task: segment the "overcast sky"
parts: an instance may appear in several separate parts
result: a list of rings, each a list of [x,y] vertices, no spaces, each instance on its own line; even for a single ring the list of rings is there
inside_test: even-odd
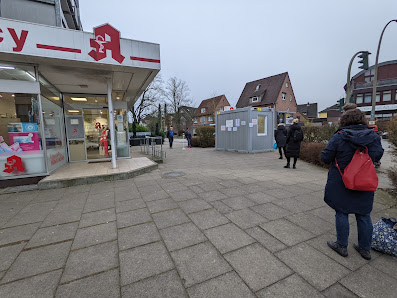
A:
[[[381,31],[388,21],[397,18],[397,0],[334,0],[330,1],[312,0],[286,0],[280,1],[254,0],[103,0],[80,0],[81,18],[84,30],[90,32],[94,27],[107,22],[120,30],[122,37],[126,38],[159,43],[161,58],[161,74],[164,80],[174,76],[186,81],[191,89],[190,95],[196,106],[204,99],[224,93],[234,107],[246,83],[255,80],[288,71],[298,104],[317,102],[320,110],[335,103],[340,97],[344,97],[343,87],[346,82],[348,63],[355,52],[362,50],[370,50],[370,65],[375,63],[376,50]],[[397,60],[397,23],[391,23],[384,34],[379,61]],[[360,71],[357,58],[352,69],[352,76]]]

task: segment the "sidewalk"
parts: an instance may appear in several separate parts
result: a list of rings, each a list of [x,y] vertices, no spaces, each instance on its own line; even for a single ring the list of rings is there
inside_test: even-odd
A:
[[[275,152],[256,154],[242,154],[195,148],[182,150],[182,143],[176,142],[173,150],[167,150],[167,159],[156,170],[132,179],[52,190],[40,190],[0,196],[0,297],[240,297],[394,297],[397,290],[397,259],[372,251],[373,260],[367,261],[361,258],[351,245],[348,258],[341,257],[327,247],[326,240],[335,239],[334,213],[323,201],[323,192],[328,171],[298,160],[296,170],[283,168],[285,160],[279,160]],[[389,206],[384,194],[379,191],[372,215],[374,223],[382,216],[397,216],[397,208]],[[351,217],[350,245],[357,241],[356,225]],[[381,182],[388,184],[381,176]]]

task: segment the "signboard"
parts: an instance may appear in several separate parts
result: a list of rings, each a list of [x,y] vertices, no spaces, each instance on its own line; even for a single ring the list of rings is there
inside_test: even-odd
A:
[[[38,132],[38,128],[36,123],[8,123],[8,133],[10,142],[10,146],[15,143],[19,143],[19,147],[24,151],[41,150],[40,145]]]
[[[0,19],[0,52],[27,55],[35,57],[40,57],[61,59],[95,63],[99,62],[103,64],[117,65],[139,67],[148,67],[156,69],[160,69],[160,52],[158,44],[144,42],[120,38],[120,32],[109,24],[104,24],[93,29],[93,33],[84,32],[75,30],[69,30],[61,28],[12,20]]]
[[[233,120],[226,120],[226,127],[229,128],[233,127]]]
[[[387,105],[376,105],[375,107],[375,111],[384,111],[393,110],[397,110],[397,104],[391,104]],[[363,107],[359,107],[357,108],[364,112],[368,112],[372,111],[372,106],[367,106]]]

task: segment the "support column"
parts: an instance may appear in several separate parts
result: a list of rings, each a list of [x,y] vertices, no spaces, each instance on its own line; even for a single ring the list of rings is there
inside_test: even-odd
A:
[[[111,142],[112,156],[112,167],[113,169],[117,168],[116,159],[117,149],[116,151],[115,136],[114,113],[113,109],[112,94],[112,78],[107,78],[108,101],[109,119],[109,126]]]

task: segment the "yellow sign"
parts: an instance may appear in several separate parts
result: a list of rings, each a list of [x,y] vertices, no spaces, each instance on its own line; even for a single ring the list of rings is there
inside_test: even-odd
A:
[[[259,108],[258,107],[258,111],[261,111],[263,109]]]
[[[221,114],[219,113],[221,112],[217,112],[217,115]]]

